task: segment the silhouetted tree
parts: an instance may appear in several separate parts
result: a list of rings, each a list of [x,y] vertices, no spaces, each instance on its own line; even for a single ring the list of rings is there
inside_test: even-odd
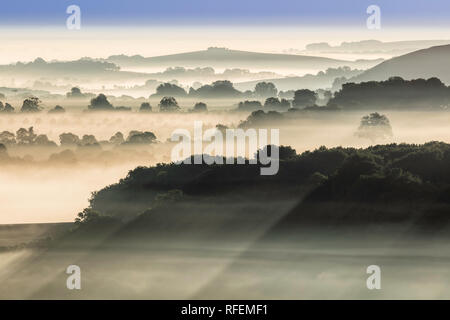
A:
[[[262,109],[262,105],[260,101],[249,101],[247,100],[243,102],[239,102],[238,106],[238,110],[241,111],[253,111]]]
[[[88,107],[89,110],[113,110],[114,108],[107,98],[104,94],[99,94],[98,96],[92,99],[91,100],[90,104]]]
[[[8,131],[4,131],[0,133],[0,143],[7,145],[16,144],[16,141],[15,134]]]
[[[241,121],[239,125],[240,128],[248,128],[259,127],[272,124],[273,123],[284,119],[282,114],[278,112],[274,111],[268,111],[267,113],[262,110],[258,110],[253,112],[249,115],[245,121]]]
[[[294,99],[292,103],[293,107],[305,107],[315,105],[316,101],[316,96],[315,92],[307,89],[303,89],[299,90],[296,90],[294,94]]]
[[[16,139],[18,144],[25,145],[29,145],[33,144],[37,136],[34,132],[33,127],[31,127],[28,129],[20,128],[16,133]]]
[[[117,132],[110,138],[109,142],[113,144],[118,145],[123,144],[121,143],[125,142],[123,134],[121,132]]]
[[[145,131],[147,132],[135,131],[131,131],[128,136],[125,143],[128,144],[150,144],[156,141],[156,136],[151,132]]]
[[[182,97],[187,95],[187,93],[184,89],[179,86],[175,84],[167,83],[163,83],[157,87],[155,95],[160,96],[167,96]]]
[[[196,112],[206,112],[207,110],[207,106],[206,104],[202,102],[199,102],[195,104],[193,110],[191,111]]]
[[[178,103],[174,97],[163,97],[160,102],[159,104],[160,112],[175,112],[180,110]]]
[[[54,147],[55,147],[58,145],[54,142],[49,140],[47,136],[48,135],[41,134],[36,137],[34,141],[34,144],[41,146]]]
[[[83,98],[86,96],[81,92],[80,88],[76,87],[72,87],[70,92],[66,93],[67,98]]]
[[[370,141],[374,141],[377,139],[383,139],[388,137],[392,137],[392,129],[388,118],[384,115],[380,115],[380,114],[376,112],[363,117],[361,120],[360,125],[355,135],[361,138],[366,138],[372,140]]]
[[[29,97],[23,101],[23,104],[21,108],[21,112],[38,112],[42,110],[42,109],[40,106],[41,101],[36,97]]]
[[[56,105],[53,109],[49,110],[48,114],[49,113],[65,113],[65,109],[62,107],[58,105]]]
[[[269,82],[261,82],[257,83],[254,90],[256,95],[264,98],[267,97],[276,97],[278,93],[278,91],[276,87],[273,83]]]
[[[139,110],[139,112],[150,112],[152,111],[152,107],[151,107],[150,103],[146,102],[143,102],[140,107]]]
[[[236,97],[241,95],[242,93],[234,88],[232,83],[227,80],[220,80],[212,83],[212,85],[205,85],[201,87],[196,90],[191,87],[189,93],[190,96],[195,97],[216,98]]]
[[[97,140],[94,135],[83,135],[82,140],[81,138],[80,145],[83,146],[97,146],[99,145]]]
[[[284,99],[280,99],[273,97],[269,97],[271,98],[267,98],[264,104],[264,108],[269,109],[280,110],[285,109],[289,109],[290,107],[290,103],[288,100]]]
[[[7,113],[13,113],[15,109],[8,103],[5,103],[4,107],[2,111],[2,112]]]
[[[62,133],[64,134],[60,134],[59,138],[60,140],[60,144],[63,146],[74,146],[80,144],[80,140],[78,136],[74,134],[70,133]]]
[[[6,146],[4,144],[0,143],[0,159],[3,159],[8,158],[8,155]]]

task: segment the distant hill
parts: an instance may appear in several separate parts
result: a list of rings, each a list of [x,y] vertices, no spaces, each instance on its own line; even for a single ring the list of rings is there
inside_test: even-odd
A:
[[[150,76],[145,73],[121,71],[119,66],[109,62],[96,60],[89,58],[84,58],[72,61],[50,61],[48,62],[41,58],[38,58],[33,61],[25,63],[19,62],[14,64],[0,65],[0,76],[4,79],[10,78],[19,79],[40,79],[44,77],[48,79],[53,78],[57,79],[64,78],[76,78],[82,80],[91,80],[95,79],[117,81],[134,79],[147,80]]]
[[[168,66],[201,67],[209,66],[214,67],[241,68],[262,68],[269,70],[274,68],[281,69],[300,69],[321,70],[332,67],[344,66],[366,68],[380,61],[363,60],[353,61],[340,60],[320,57],[300,55],[263,53],[232,50],[224,48],[208,48],[207,50],[152,57],[143,57],[139,55],[132,56],[120,55],[111,56],[106,60],[122,67],[164,67]]]
[[[366,54],[383,53],[395,55],[401,55],[430,47],[450,44],[450,40],[420,40],[404,41],[384,42],[376,40],[362,40],[364,41],[348,42],[343,42],[339,45],[333,46],[325,42],[308,44],[304,51],[299,51],[299,53],[307,54],[330,53]]]
[[[363,70],[357,70],[346,67],[340,68],[330,68],[325,71],[320,71],[315,75],[309,74],[299,77],[293,77],[275,78],[260,80],[256,80],[244,82],[236,83],[234,85],[239,91],[254,90],[256,84],[262,81],[271,82],[278,88],[276,89],[285,91],[290,90],[305,89],[316,90],[320,88],[328,88],[332,87],[333,82],[336,78],[341,77],[349,78],[357,75],[363,72]]]
[[[387,60],[355,77],[350,79],[349,82],[378,81],[385,80],[392,76],[399,76],[407,80],[421,78],[427,79],[433,77],[437,77],[446,84],[450,84],[450,45],[442,45],[420,50]]]

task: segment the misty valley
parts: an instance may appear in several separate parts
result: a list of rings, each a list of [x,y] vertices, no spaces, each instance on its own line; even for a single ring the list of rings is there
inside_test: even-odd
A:
[[[430,299],[447,299],[450,295],[450,80],[448,76],[450,42],[358,42],[339,45],[311,44],[299,54],[249,52],[213,46],[205,50],[150,57],[138,55],[112,55],[107,58],[83,58],[75,60],[36,60],[0,65],[0,299]],[[381,287],[370,291],[366,285],[369,265],[381,269]],[[359,59],[339,59],[312,54],[342,53],[344,49]],[[66,286],[67,278],[78,276],[79,286]],[[373,45],[385,50],[376,58]]]

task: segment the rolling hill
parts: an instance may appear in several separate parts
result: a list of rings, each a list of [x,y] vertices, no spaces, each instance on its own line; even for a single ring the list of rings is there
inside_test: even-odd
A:
[[[321,70],[332,67],[345,66],[365,68],[375,65],[380,60],[364,60],[350,61],[311,56],[299,55],[281,54],[263,53],[232,50],[224,48],[209,48],[206,50],[152,57],[119,55],[111,56],[106,60],[122,67],[160,67],[171,66],[200,67],[208,66],[213,67],[236,68],[263,68],[268,70],[273,69],[292,69],[296,70],[300,69]]]
[[[445,45],[441,46],[436,46],[412,52],[383,62],[357,76],[350,79],[351,82],[376,81],[386,80],[392,76],[399,76],[407,80],[422,78],[426,78],[436,77],[446,84],[450,84],[450,45]]]

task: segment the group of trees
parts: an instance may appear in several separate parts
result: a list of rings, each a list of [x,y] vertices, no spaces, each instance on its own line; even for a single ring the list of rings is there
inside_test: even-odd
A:
[[[88,98],[93,96],[93,94],[91,93],[82,93],[80,88],[76,87],[72,87],[71,90],[71,91],[66,93],[66,97],[69,99],[83,99]]]
[[[267,82],[263,81],[256,84],[254,91],[250,91],[242,92],[234,88],[233,83],[227,80],[214,81],[211,85],[203,85],[196,89],[191,87],[187,93],[184,88],[172,83],[163,83],[157,87],[156,92],[153,96],[191,97],[208,98],[231,98],[242,97],[264,99],[271,97],[278,98],[278,90],[272,82]],[[280,98],[286,98],[290,95],[284,96],[280,96]],[[314,92],[307,89],[308,92]]]
[[[212,82],[212,85],[205,85],[198,88],[199,89],[190,88],[189,93],[178,85],[170,83],[165,83],[158,86],[157,91],[153,96],[190,97],[219,98],[233,98],[240,97],[255,98],[259,100],[246,100],[239,105],[239,110],[252,111],[261,109],[263,105],[259,99],[263,99],[265,108],[277,110],[293,107],[301,108],[314,106],[318,100],[318,94],[312,90],[304,89],[299,90],[279,93],[275,85],[271,82],[267,82],[263,81],[256,84],[254,91],[241,92],[235,89],[230,81],[226,80]],[[331,97],[331,93],[325,92],[322,100],[327,101]]]
[[[423,109],[440,108],[447,108],[450,104],[450,87],[448,87],[437,78],[408,80],[405,80],[400,77],[392,77],[385,81],[373,81],[358,83],[346,83],[342,85],[342,89],[335,93],[334,97],[330,99],[328,105],[336,105],[344,109],[365,109],[369,108],[386,109],[396,109],[401,110],[417,108]]]
[[[111,111],[115,109],[113,105],[108,101],[107,97],[103,94],[99,94],[99,95],[91,99],[90,103],[88,106],[88,110],[97,111]]]
[[[346,148],[339,147],[330,149],[324,147],[298,155],[289,147],[280,147],[280,168],[278,174],[273,176],[260,176],[257,165],[185,165],[163,164],[150,168],[139,167],[129,172],[126,178],[93,194],[89,204],[91,208],[104,214],[118,217],[136,215],[148,208],[152,207],[157,195],[172,190],[181,190],[182,194],[189,195],[192,202],[195,196],[200,201],[202,196],[208,197],[209,201],[228,197],[232,190],[234,195],[240,194],[248,200],[251,194],[257,196],[260,201],[268,201],[277,197],[297,199],[299,185],[313,183],[313,187],[306,199],[305,203],[319,203],[330,210],[330,219],[341,214],[336,203],[365,203],[382,205],[395,204],[400,211],[394,218],[381,212],[376,221],[412,218],[410,208],[419,205],[431,209],[433,204],[450,205],[450,166],[450,144],[433,142],[422,145],[397,144],[379,145],[364,149]],[[370,216],[362,216],[351,223],[369,222]],[[314,213],[304,210],[298,214],[314,219]],[[328,202],[335,204],[327,207]]]
[[[24,100],[21,108],[21,112],[38,112],[42,110],[41,104],[41,100],[39,98],[35,97],[30,97]]]
[[[12,113],[14,112],[14,108],[8,103],[3,104],[0,100],[0,113]]]
[[[302,108],[311,107],[316,105],[317,96],[315,92],[307,89],[302,89],[294,92],[294,97],[292,101],[284,98],[270,97],[266,98],[264,105],[258,100],[251,100],[253,101],[246,100],[238,104],[238,110],[241,111],[271,110],[278,111],[285,111],[291,108]]]
[[[126,139],[120,131],[116,133],[107,141],[98,141],[94,135],[85,134],[81,138],[77,135],[72,133],[63,133],[59,135],[60,147],[90,147],[94,146],[98,147],[102,145],[108,145],[147,144],[155,143],[157,138],[153,132],[145,131],[131,130]],[[35,134],[33,126],[27,129],[21,127],[15,134],[8,131],[4,131],[0,133],[0,144],[7,146],[15,145],[22,146],[38,146],[57,147],[57,144],[49,139],[45,134]]]
[[[43,110],[43,108],[41,105],[41,100],[37,97],[32,96],[30,97],[29,97],[24,100],[21,108],[20,111],[24,113],[30,113],[39,112]],[[14,113],[15,109],[8,103],[3,104],[0,100],[0,113]],[[50,113],[59,113],[66,112],[64,108],[58,105],[56,105],[56,106],[48,111]]]
[[[92,135],[84,135],[81,139],[76,135],[72,133],[64,133],[59,136],[61,146],[66,146],[70,147],[79,146],[95,146],[109,144],[116,145],[139,144],[150,144],[156,142],[156,138],[155,134],[149,131],[145,131],[131,130],[128,135],[126,139],[121,132],[115,133],[109,140],[105,141],[99,141]]]
[[[243,93],[235,89],[229,80],[216,81],[209,85],[202,86],[197,89],[191,88],[188,93],[182,88],[175,84],[167,83],[161,84],[157,89],[156,96],[162,96],[158,106],[161,112],[176,112],[181,110],[175,97],[204,97],[208,98],[243,97],[253,97],[258,99],[241,101],[238,105],[238,110],[243,111],[269,110],[280,111],[285,111],[291,108],[314,110],[319,108],[317,103],[326,103],[324,110],[349,109],[383,109],[393,108],[397,109],[422,108],[447,108],[450,104],[450,89],[437,78],[409,80],[405,80],[399,77],[392,77],[385,81],[374,81],[359,83],[345,83],[341,90],[332,95],[330,91],[324,90],[313,91],[308,89],[303,89],[286,92],[279,92],[273,83],[265,81],[257,83],[253,92]],[[107,96],[101,93],[92,98],[88,107],[88,111],[131,111],[131,107],[122,106],[114,107],[108,100]],[[32,96],[24,99],[20,112],[38,112],[43,110],[40,99]],[[79,88],[75,87],[67,94],[67,98],[86,97]],[[11,113],[15,109],[9,104],[0,102],[0,112]],[[153,107],[147,102],[143,102],[139,108],[139,112],[151,112]],[[196,112],[206,111],[206,105],[199,101],[191,111]],[[63,107],[57,105],[48,113],[59,113],[65,111]],[[265,100],[263,104],[260,100],[261,98]]]
[[[283,114],[276,111],[270,111],[266,112],[262,110],[256,110],[249,115],[246,120],[240,122],[239,128],[257,128],[266,126],[270,126],[274,124],[279,121],[285,120],[286,119]]]
[[[15,134],[8,131],[4,131],[0,133],[0,143],[7,146],[12,145],[28,146],[32,145],[45,146],[56,146],[56,142],[50,141],[46,135],[42,134],[37,135],[34,131],[33,127],[26,129],[21,127]]]

